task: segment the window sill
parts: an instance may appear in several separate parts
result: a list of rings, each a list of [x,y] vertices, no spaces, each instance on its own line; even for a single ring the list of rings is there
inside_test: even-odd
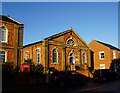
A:
[[[3,43],[9,43],[6,41],[0,41]]]
[[[104,58],[103,58],[99,60],[104,60]]]
[[[53,65],[59,65],[59,63],[50,63]]]

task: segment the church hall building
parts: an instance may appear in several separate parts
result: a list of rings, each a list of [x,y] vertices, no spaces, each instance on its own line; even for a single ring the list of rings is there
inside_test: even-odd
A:
[[[65,70],[76,70],[76,67],[80,67],[80,68],[85,70],[89,69],[86,67],[91,67],[91,53],[90,48],[84,40],[76,33],[72,27],[70,27],[70,29],[66,31],[56,34],[46,38],[42,39],[42,41],[37,42],[33,43],[23,46],[23,49],[21,49],[21,63],[22,65],[25,61],[26,60],[31,59],[33,63],[38,64],[44,65],[42,66],[46,68],[49,67],[53,67],[58,70],[60,71]]]

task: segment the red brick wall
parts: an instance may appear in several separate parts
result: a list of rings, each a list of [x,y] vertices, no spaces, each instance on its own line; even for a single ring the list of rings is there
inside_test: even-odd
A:
[[[8,30],[8,42],[7,43],[1,42],[3,43],[0,42],[1,45],[2,43],[2,50],[7,51],[7,61],[11,61],[14,62],[14,49],[13,51],[14,43],[14,25],[12,25],[4,23],[0,23],[0,25],[1,25],[5,26]]]
[[[21,49],[23,50],[22,53],[22,65],[24,63],[25,53],[25,52],[29,52],[29,60],[30,58],[33,62],[34,64],[35,62],[35,57],[36,49],[40,49],[40,64],[44,65],[43,64],[43,45],[39,45],[35,46],[31,46]]]
[[[56,38],[58,39],[55,38],[49,41],[52,41],[56,42],[56,46],[54,42],[52,45],[52,42],[49,43],[51,44],[48,44],[49,50],[48,48],[49,58],[48,56],[49,63],[49,67],[54,67],[58,70],[62,70],[64,68],[61,66],[65,65],[63,63],[63,59],[62,59],[64,56],[62,52],[63,52],[63,47],[61,45],[57,45],[58,43],[65,44],[66,42],[66,40],[69,36],[70,38],[70,33],[66,34],[61,37]],[[40,48],[40,55],[41,53],[40,57],[42,66],[44,64],[43,61],[43,45],[35,44],[24,48],[23,51],[22,57],[23,55],[22,60],[23,62],[24,60],[24,55],[25,51],[29,51],[30,55],[32,55],[32,59],[35,64],[35,50],[38,48]],[[78,58],[79,50],[77,49],[69,48],[64,49],[66,50],[65,54],[66,53],[65,57],[66,55],[65,61],[66,59],[66,66],[69,66],[69,53],[72,49],[74,51],[72,52],[75,56],[74,62],[75,61],[75,65],[79,65],[81,64],[77,62],[80,62],[75,60],[77,59],[79,60]],[[58,51],[59,55],[58,58],[59,56],[58,60],[58,64],[53,64],[52,61],[52,51],[55,47]],[[72,34],[73,37],[76,41],[77,44],[79,39],[80,43],[81,41],[82,47],[87,48],[87,47],[73,32]],[[87,59],[87,63],[89,64],[88,53],[88,51],[83,51],[82,49],[81,54],[81,62],[82,60],[82,53],[85,52],[86,54]],[[31,54],[31,50],[32,48],[32,52]],[[58,40],[61,39],[60,41]],[[61,41],[63,40],[64,42]]]
[[[92,40],[94,41],[91,41],[89,45],[91,48],[91,49],[94,53],[94,69],[100,69],[100,64],[105,64],[105,68],[108,69],[110,68],[111,63],[113,59],[113,51],[112,49],[109,48],[104,46],[104,45],[101,44],[96,42],[97,41]],[[100,51],[104,51],[104,59],[100,59],[99,57],[99,53]],[[119,51],[115,50],[114,51],[116,51],[116,58],[118,58],[118,52]]]

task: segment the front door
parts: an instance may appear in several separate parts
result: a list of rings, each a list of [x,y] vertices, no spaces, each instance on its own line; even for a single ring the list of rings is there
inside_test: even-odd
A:
[[[73,57],[70,57],[69,63],[70,62],[69,70],[73,70]]]
[[[70,64],[73,64],[73,57],[70,57]]]

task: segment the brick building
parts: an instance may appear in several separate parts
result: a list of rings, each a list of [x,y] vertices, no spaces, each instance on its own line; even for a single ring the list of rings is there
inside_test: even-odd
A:
[[[89,45],[90,46],[93,53],[93,62],[94,66],[93,64],[95,70],[96,69],[110,69],[111,65],[114,61],[115,60],[120,58],[120,49],[117,48],[109,44],[94,40],[92,40]]]
[[[0,62],[3,63],[9,61],[14,62],[15,65],[18,66],[20,65],[20,60],[21,62],[20,57],[20,51],[23,46],[23,31],[24,25],[21,23],[13,19],[8,16],[6,16],[0,15],[0,36],[1,34],[0,38],[1,36],[0,41],[0,60],[1,58]]]
[[[62,32],[52,36],[46,38],[41,41],[30,44],[24,46],[22,50],[21,61],[22,59],[22,65],[25,61],[26,60],[30,59],[36,64],[42,64],[44,68],[45,67],[54,67],[58,70],[73,70],[77,68],[75,67],[80,67],[84,69],[87,69],[86,66],[91,66],[91,52],[89,47],[86,43],[71,27],[69,30]]]

